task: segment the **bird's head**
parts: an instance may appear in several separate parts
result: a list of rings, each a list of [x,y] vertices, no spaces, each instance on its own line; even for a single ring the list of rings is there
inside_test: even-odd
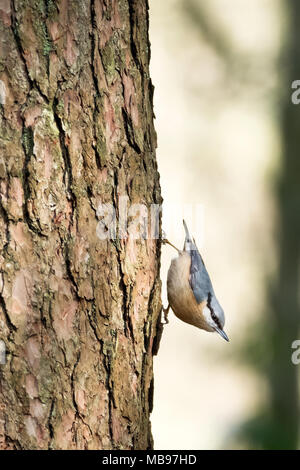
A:
[[[223,329],[225,321],[224,311],[218,301],[214,293],[209,293],[207,300],[206,305],[203,310],[203,315],[206,323],[210,330],[218,332],[226,341],[230,341],[227,335]]]

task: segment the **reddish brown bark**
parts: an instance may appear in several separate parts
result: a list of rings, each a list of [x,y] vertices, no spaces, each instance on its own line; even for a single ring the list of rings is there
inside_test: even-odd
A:
[[[153,390],[152,348],[160,306],[159,243],[154,239],[131,240],[127,238],[100,241],[97,235],[97,208],[100,203],[112,203],[117,209],[119,196],[128,196],[128,203],[159,204],[161,199],[155,155],[156,139],[153,123],[152,95],[153,90],[149,74],[148,10],[145,0],[58,0],[2,0],[0,4],[0,177],[1,208],[0,221],[0,338],[6,344],[6,363],[0,366],[0,448],[35,449],[109,449],[150,448],[152,443],[149,417]]]

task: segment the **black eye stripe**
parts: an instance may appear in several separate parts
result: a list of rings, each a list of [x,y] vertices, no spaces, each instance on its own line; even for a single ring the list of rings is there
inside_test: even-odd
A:
[[[212,318],[218,327],[219,328],[222,330],[222,327],[218,318],[215,314],[213,309],[211,305],[212,295],[209,291],[207,301],[207,307],[209,308],[211,315]]]

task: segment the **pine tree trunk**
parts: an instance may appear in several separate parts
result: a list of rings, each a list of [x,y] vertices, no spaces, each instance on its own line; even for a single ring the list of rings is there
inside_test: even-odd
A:
[[[99,239],[100,204],[113,204],[119,221],[121,211],[136,203],[161,204],[159,180],[155,156],[156,137],[153,125],[152,86],[149,76],[148,6],[146,0],[1,0],[0,7],[0,237],[0,337],[6,349],[5,364],[0,364],[0,449],[151,449],[152,441],[149,417],[153,392],[152,350],[160,308],[159,241],[150,237],[136,240],[127,237],[117,221],[115,239]]]

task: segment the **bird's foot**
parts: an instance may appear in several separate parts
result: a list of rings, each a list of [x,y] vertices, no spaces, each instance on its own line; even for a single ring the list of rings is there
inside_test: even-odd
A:
[[[168,316],[169,311],[170,307],[170,304],[168,304],[167,308],[162,307],[162,310],[164,314],[164,324],[168,324],[169,323]]]
[[[165,239],[162,239],[161,243],[165,245],[166,244],[170,245],[171,246],[180,253],[181,250],[180,250],[171,243],[168,239],[164,238]]]

